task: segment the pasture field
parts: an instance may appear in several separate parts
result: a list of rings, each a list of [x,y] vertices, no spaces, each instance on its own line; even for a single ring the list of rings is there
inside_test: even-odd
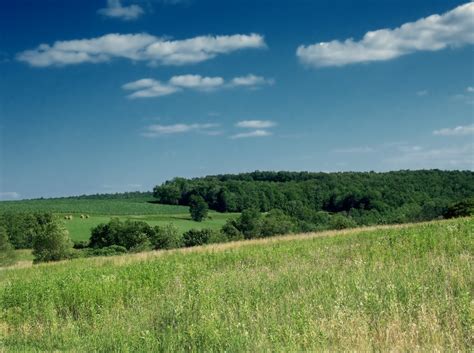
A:
[[[350,350],[369,351],[472,351],[474,347],[473,325],[474,319],[474,218],[410,225],[338,231],[260,239],[178,250],[152,252],[105,258],[80,259],[25,268],[13,268],[0,271],[0,350],[11,352],[38,351],[94,351],[98,352],[201,351],[209,352]]]
[[[209,228],[219,230],[229,218],[239,217],[237,213],[221,213],[210,211],[209,217],[201,222],[193,221],[188,213],[174,214],[142,215],[121,215],[113,216],[123,220],[127,219],[144,221],[153,226],[158,225],[162,226],[171,223],[177,227],[179,231],[183,233],[188,230],[195,229]],[[90,233],[91,229],[101,223],[105,223],[109,222],[112,216],[108,215],[91,215],[86,219],[81,219],[79,214],[73,214],[73,220],[63,220],[63,222],[69,232],[71,239],[76,241],[87,240],[90,238]],[[64,213],[58,216],[64,219]]]
[[[168,214],[187,214],[189,208],[185,206],[165,205],[154,203],[154,199],[151,197],[145,197],[126,199],[119,199],[69,198],[42,199],[11,201],[4,201],[0,202],[0,213],[9,211],[14,212],[48,212],[60,214],[72,214],[111,215],[145,215]]]

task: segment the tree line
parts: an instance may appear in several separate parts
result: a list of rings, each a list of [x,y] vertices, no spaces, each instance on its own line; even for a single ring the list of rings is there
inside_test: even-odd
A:
[[[160,203],[175,205],[191,205],[198,195],[205,201],[210,209],[222,212],[239,212],[252,208],[262,212],[278,209],[299,221],[302,230],[321,228],[322,223],[330,222],[330,216],[337,214],[348,219],[358,225],[385,224],[429,220],[441,217],[453,203],[474,197],[474,171],[450,171],[432,170],[408,171],[386,172],[385,173],[367,172],[316,173],[304,172],[266,172],[258,171],[251,173],[218,175],[192,179],[176,178],[154,187],[154,195]]]

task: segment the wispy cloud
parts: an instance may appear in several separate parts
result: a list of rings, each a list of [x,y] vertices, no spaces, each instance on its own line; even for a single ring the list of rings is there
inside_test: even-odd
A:
[[[472,125],[463,126],[459,126],[452,128],[445,128],[433,131],[434,136],[435,135],[444,136],[459,136],[474,135],[474,124],[470,124]]]
[[[416,95],[421,97],[423,96],[427,96],[429,92],[427,91],[429,90],[421,90],[419,91],[418,92],[417,90]]]
[[[107,0],[107,7],[98,10],[97,12],[101,15],[112,18],[115,18],[127,21],[134,20],[144,14],[143,8],[139,6],[134,4],[127,6],[122,6],[121,0]]]
[[[190,124],[179,123],[179,124],[168,125],[164,125],[156,124],[147,126],[142,134],[145,137],[157,137],[165,135],[176,134],[180,134],[192,132],[201,132],[208,135],[217,135],[220,133],[215,129],[220,126],[219,124],[211,123],[200,124],[196,123]]]
[[[244,128],[261,129],[273,127],[277,124],[273,121],[269,120],[244,120],[236,123],[236,126],[240,128]]]
[[[256,48],[262,48],[266,47],[263,36],[256,34],[245,35],[241,34],[217,36],[200,36],[182,40],[170,40],[143,33],[137,34],[108,34],[97,38],[62,41],[57,41],[52,44],[41,44],[34,49],[24,51],[17,54],[17,59],[30,65],[36,67],[61,66],[85,63],[100,63],[109,61],[114,58],[128,59],[134,61],[144,61],[152,65],[180,65],[197,63],[209,60],[221,54],[227,54],[238,50]]]
[[[273,134],[269,131],[265,130],[255,130],[251,131],[242,133],[238,133],[229,137],[232,139],[250,138],[259,137],[264,137],[272,135]]]
[[[17,192],[0,192],[0,200],[15,200],[20,198],[20,194]]]
[[[375,150],[373,148],[366,146],[358,146],[356,147],[340,148],[332,150],[332,152],[339,153],[367,153],[372,152]]]
[[[456,47],[474,43],[474,3],[469,2],[441,15],[432,15],[414,22],[408,22],[395,29],[383,29],[367,32],[359,42],[351,38],[342,41],[336,40],[308,45],[302,45],[297,48],[296,54],[303,63],[316,67],[341,66],[350,64],[389,60],[419,51],[436,51],[451,47]]]
[[[183,90],[194,90],[210,92],[218,89],[238,87],[235,85],[226,83],[224,79],[218,76],[214,77],[204,77],[200,75],[193,75],[190,74],[186,75],[172,76],[166,83],[150,78],[146,78],[124,84],[122,88],[126,90],[136,91],[128,96],[130,98],[147,98],[163,96],[179,92]],[[245,87],[252,87],[249,83]],[[254,83],[258,85],[260,83]]]
[[[422,168],[459,169],[474,169],[474,144],[468,144],[463,146],[454,146],[448,147],[430,148],[411,151],[408,151],[386,159],[385,162],[389,164],[391,168],[414,168],[418,169]]]

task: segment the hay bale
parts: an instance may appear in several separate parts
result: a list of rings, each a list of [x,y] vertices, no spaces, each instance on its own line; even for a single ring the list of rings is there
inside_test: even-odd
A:
[[[85,217],[82,213],[80,216],[81,219],[84,219]]]

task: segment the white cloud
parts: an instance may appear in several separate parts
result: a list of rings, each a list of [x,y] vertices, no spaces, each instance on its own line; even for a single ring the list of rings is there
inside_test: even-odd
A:
[[[243,133],[238,133],[229,137],[232,139],[248,138],[257,137],[264,137],[272,135],[272,133],[266,130],[256,130],[252,131]]]
[[[474,169],[474,145],[472,144],[461,146],[441,147],[439,148],[423,149],[415,151],[408,151],[385,160],[385,163],[389,164],[390,168],[399,168],[403,169],[410,168],[414,168],[418,169],[423,168],[429,169],[433,168],[446,169]]]
[[[242,128],[263,129],[272,127],[276,125],[276,123],[272,121],[268,120],[243,120],[245,121],[240,121],[235,125],[238,127]]]
[[[224,85],[224,79],[220,77],[203,77],[199,75],[182,75],[178,76],[173,76],[169,81],[170,84],[174,86],[193,89],[207,90],[211,90],[220,86]]]
[[[98,10],[97,12],[102,15],[107,17],[116,18],[128,21],[129,20],[134,20],[144,14],[144,10],[140,6],[133,4],[129,6],[122,6],[120,0],[107,0],[107,7]]]
[[[470,125],[464,126],[458,126],[454,128],[445,128],[438,130],[433,131],[434,136],[435,135],[444,136],[459,136],[474,135],[474,124]]]
[[[85,63],[99,63],[109,61],[114,58],[123,58],[135,61],[145,61],[152,65],[180,65],[197,63],[211,59],[218,55],[230,53],[241,49],[262,48],[266,47],[263,36],[256,34],[244,35],[240,34],[217,36],[200,36],[183,40],[168,40],[144,33],[137,34],[107,34],[103,36],[94,38],[64,41],[56,41],[53,45],[41,44],[35,49],[23,51],[17,55],[17,59],[35,67],[61,66]]]
[[[428,90],[421,90],[416,92],[417,96],[424,96],[428,95]]]
[[[181,123],[177,124],[169,125],[164,125],[156,124],[146,127],[145,131],[142,135],[146,137],[156,137],[164,135],[185,133],[192,132],[202,132],[209,135],[217,135],[218,133],[215,129],[219,127],[219,124],[210,123],[200,124],[195,123],[193,124],[186,124]]]
[[[138,98],[146,98],[159,97],[169,95],[181,91],[180,87],[171,86],[173,85],[164,84],[160,82],[155,80],[147,81],[140,80],[133,82],[121,86],[125,89],[133,89],[132,87],[140,86],[140,81],[142,82],[142,85],[149,82],[151,86],[145,87],[147,88],[137,90],[128,96],[128,97],[133,99]]]
[[[444,49],[448,47],[455,47],[474,43],[474,3],[469,2],[441,15],[432,15],[414,22],[406,23],[396,29],[383,29],[367,32],[359,42],[351,38],[344,41],[334,40],[330,42],[323,42],[310,45],[302,45],[297,48],[297,55],[303,63],[317,67],[336,66],[358,63],[388,60],[419,51],[435,51]]]
[[[233,78],[231,81],[230,85],[233,86],[254,86],[271,85],[275,82],[274,81],[273,79],[267,79],[261,76],[257,76],[253,74],[249,74],[249,75],[238,77]]]
[[[335,149],[331,152],[340,153],[367,153],[372,152],[375,150],[372,148],[367,146],[363,146],[361,147],[355,147],[343,148]]]
[[[157,97],[172,94],[180,91],[189,89],[203,91],[212,91],[221,88],[232,88],[237,86],[227,84],[223,78],[218,76],[214,77],[204,77],[200,75],[193,75],[190,74],[186,75],[173,76],[166,83],[150,78],[145,78],[124,84],[122,89],[136,91],[128,96],[131,98],[144,98]]]
[[[20,198],[20,194],[17,192],[0,192],[0,200],[15,200]]]

